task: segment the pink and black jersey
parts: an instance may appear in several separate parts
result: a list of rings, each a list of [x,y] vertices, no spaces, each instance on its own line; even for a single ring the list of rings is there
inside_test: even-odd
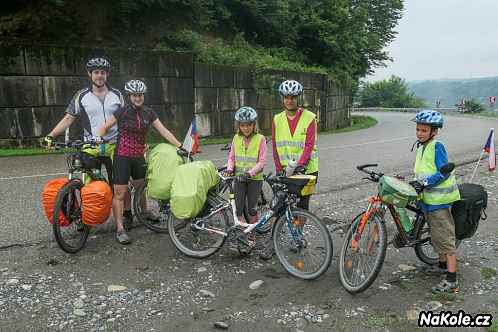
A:
[[[150,108],[143,106],[139,108],[136,108],[132,105],[127,105],[115,111],[114,114],[117,120],[118,130],[118,137],[115,152],[117,156],[132,157],[140,157],[144,155],[147,133],[151,123],[157,119],[157,114]]]

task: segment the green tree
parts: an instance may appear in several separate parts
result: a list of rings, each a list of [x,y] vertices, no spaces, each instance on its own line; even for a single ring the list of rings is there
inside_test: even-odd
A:
[[[383,80],[372,83],[365,83],[359,90],[355,98],[355,104],[361,107],[378,107],[411,108],[423,108],[428,106],[420,97],[415,96],[413,92],[409,91],[408,87],[404,79],[393,75],[387,80]]]

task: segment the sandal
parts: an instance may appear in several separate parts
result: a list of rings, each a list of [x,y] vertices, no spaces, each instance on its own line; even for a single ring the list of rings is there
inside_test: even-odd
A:
[[[454,282],[450,282],[445,279],[432,288],[432,292],[435,293],[457,293],[459,292],[458,281]]]

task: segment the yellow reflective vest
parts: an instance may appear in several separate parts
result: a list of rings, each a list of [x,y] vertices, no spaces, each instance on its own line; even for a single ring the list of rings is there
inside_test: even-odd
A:
[[[249,170],[253,168],[258,162],[260,145],[262,142],[266,142],[263,135],[259,134],[255,134],[251,139],[249,145],[246,150],[244,143],[244,136],[237,134],[234,137],[235,159],[235,175],[240,175]],[[263,180],[263,170],[262,170],[251,178],[254,180]]]
[[[310,111],[304,110],[301,115],[293,136],[291,134],[287,119],[286,110],[274,116],[276,148],[279,156],[280,163],[285,171],[289,160],[294,160],[297,164],[305,148],[306,136],[309,125],[315,120],[316,115]],[[318,158],[316,140],[316,135],[315,137],[315,141],[309,162],[306,167],[306,174],[310,174],[318,171]]]
[[[436,186],[429,188],[424,188],[423,195],[423,202],[429,205],[438,205],[451,203],[460,199],[460,195],[454,173],[453,171],[447,180],[445,180]],[[418,151],[414,168],[415,178],[417,180],[422,180],[429,177],[438,171],[435,164],[435,148],[437,140],[431,140],[424,149],[422,146]]]

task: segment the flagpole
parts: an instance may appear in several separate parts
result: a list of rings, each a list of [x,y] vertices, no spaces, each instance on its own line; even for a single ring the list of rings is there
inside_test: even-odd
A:
[[[190,155],[192,150],[193,144],[193,140],[191,137],[190,141],[190,145],[188,150],[187,163],[190,162]]]
[[[471,183],[472,181],[472,180],[474,176],[476,171],[481,159],[482,159],[483,153],[484,155],[485,150],[483,149],[480,156],[475,168],[473,172],[472,176],[470,180]]]

